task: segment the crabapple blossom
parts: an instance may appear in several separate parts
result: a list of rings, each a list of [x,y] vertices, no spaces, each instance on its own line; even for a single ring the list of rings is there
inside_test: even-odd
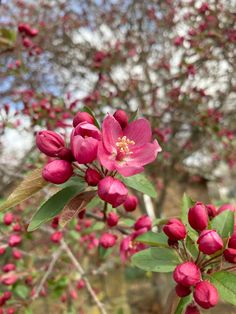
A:
[[[113,116],[109,115],[104,120],[102,126],[102,140],[99,144],[98,149],[98,158],[101,164],[109,170],[112,171],[117,170],[122,176],[131,176],[141,172],[144,170],[143,166],[150,163],[156,159],[157,153],[161,151],[161,148],[156,140],[151,142],[152,133],[150,123],[145,119],[139,119],[130,123],[123,129],[123,131],[118,121]]]

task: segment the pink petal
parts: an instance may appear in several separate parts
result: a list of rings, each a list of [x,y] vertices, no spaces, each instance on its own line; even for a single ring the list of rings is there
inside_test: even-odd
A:
[[[161,151],[161,148],[156,140],[154,140],[153,143],[148,143],[140,147],[136,147],[132,149],[132,155],[130,155],[130,159],[132,160],[127,161],[128,164],[134,166],[134,167],[138,167],[143,166],[152,162],[156,159],[157,153]]]
[[[115,155],[113,155],[106,150],[102,142],[99,142],[98,146],[98,150],[97,155],[99,162],[107,169],[112,171],[115,170],[115,163],[116,163],[115,159]]]
[[[108,115],[104,120],[102,125],[102,129],[103,143],[105,147],[108,152],[112,153],[116,152],[116,143],[118,139],[118,138],[123,136],[123,133],[120,125],[114,117],[110,115]]]
[[[132,176],[136,174],[140,173],[144,171],[144,168],[140,166],[141,167],[137,167],[128,165],[116,165],[116,169],[121,175],[125,177]]]
[[[141,146],[151,141],[152,135],[151,127],[149,122],[145,119],[141,118],[143,119],[139,119],[132,122],[124,129],[124,135],[131,140],[132,140],[135,142],[135,146]]]

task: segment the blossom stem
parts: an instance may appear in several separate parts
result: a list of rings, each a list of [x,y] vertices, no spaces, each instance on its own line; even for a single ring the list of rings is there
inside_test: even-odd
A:
[[[211,262],[217,258],[223,255],[221,254],[218,255],[213,257],[208,260],[207,260],[204,262],[203,263],[201,266],[202,267],[204,267],[208,265],[209,263],[210,262]]]
[[[73,163],[73,164],[75,167],[83,172],[85,172],[85,169],[81,168],[77,163]]]
[[[108,204],[106,201],[104,204],[103,214],[104,212],[104,220],[105,222],[107,218],[107,214]]]
[[[232,266],[230,267],[229,267],[221,269],[223,271],[232,270],[236,270],[236,266]]]

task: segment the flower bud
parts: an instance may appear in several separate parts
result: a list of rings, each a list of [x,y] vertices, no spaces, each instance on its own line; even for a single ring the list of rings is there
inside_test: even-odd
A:
[[[185,311],[185,314],[201,314],[197,306],[193,304],[189,304],[191,305],[188,305]]]
[[[11,285],[13,285],[17,280],[18,279],[16,275],[8,274],[10,275],[5,276],[2,278],[1,279],[1,283],[8,286]]]
[[[137,230],[144,228],[147,228],[145,229],[150,230],[152,226],[152,223],[150,217],[146,215],[144,215],[137,219],[137,220],[134,225],[134,229]]]
[[[106,249],[114,246],[116,242],[117,238],[117,236],[113,234],[109,233],[107,233],[103,234],[100,238],[100,244],[103,248],[107,248]]]
[[[59,243],[61,240],[63,236],[62,232],[61,231],[57,231],[53,233],[50,238],[52,242],[57,243]]]
[[[236,211],[236,207],[232,204],[226,204],[222,205],[219,209],[218,208],[217,215],[223,212],[224,211],[229,210],[233,212],[234,212]]]
[[[12,271],[16,269],[16,266],[14,264],[10,263],[9,263],[5,265],[4,265],[2,270],[4,270],[2,271],[6,273]]]
[[[94,124],[94,119],[89,113],[85,112],[81,112],[79,111],[74,118],[73,122],[73,126],[74,128],[79,124],[82,122],[86,122],[92,124]]]
[[[205,254],[210,255],[215,253],[223,248],[223,242],[221,238],[215,230],[205,230],[203,231],[202,231],[199,237],[197,242],[199,246],[199,250]]]
[[[236,232],[234,232],[230,238],[228,245],[229,249],[230,248],[236,249]]]
[[[218,292],[214,285],[207,281],[202,281],[198,283],[197,283],[195,287],[193,295],[195,300],[197,304],[199,304],[202,308],[207,309],[211,307],[214,307],[218,302]]]
[[[58,153],[58,158],[63,159],[61,160],[66,160],[70,162],[74,161],[74,157],[71,150],[65,147],[64,147],[60,149]]]
[[[68,161],[62,160],[55,160],[45,165],[43,169],[42,175],[45,180],[55,184],[61,184],[65,182],[71,177],[73,173],[73,169],[71,165]]]
[[[200,281],[201,277],[201,273],[200,270],[196,264],[192,262],[184,262],[176,267],[174,271],[173,276],[174,279],[177,283],[187,287],[193,286]]]
[[[11,247],[12,247],[16,246],[20,244],[22,240],[20,235],[15,234],[11,234],[13,235],[10,235],[10,237],[8,241],[8,245]]]
[[[85,176],[85,180],[89,186],[97,186],[97,185],[102,178],[101,174],[96,170],[94,169],[88,168],[86,171]]]
[[[120,109],[118,110],[116,110],[116,111],[113,116],[114,116],[114,117],[119,123],[122,129],[124,129],[128,124],[128,117],[125,111],[124,111]]]
[[[138,198],[136,196],[132,195],[128,195],[124,203],[124,207],[127,212],[131,212],[135,210],[138,204]]]
[[[11,291],[5,291],[3,294],[3,298],[5,301],[9,301],[7,300],[11,299],[12,295]]]
[[[217,214],[217,210],[215,206],[211,204],[207,204],[206,207],[208,214],[209,217],[212,218],[216,216]]]
[[[78,135],[82,136],[83,138],[90,137],[91,137],[98,140],[99,142],[101,139],[101,131],[94,125],[86,122],[82,122],[72,131],[71,138]]]
[[[226,261],[230,263],[236,263],[236,249],[232,248],[227,248],[229,249],[224,250],[224,253],[223,254]]]
[[[208,215],[207,210],[204,204],[199,202],[198,202],[193,206],[195,207],[190,208],[188,214],[188,219],[189,223],[194,230],[200,231],[204,230],[208,225]]]
[[[78,163],[82,164],[91,163],[97,158],[97,154],[98,142],[97,140],[91,137],[88,137],[84,138],[81,136],[77,135],[72,138],[72,140],[71,145],[73,154]]]
[[[80,279],[77,283],[76,288],[77,286],[78,291],[79,290],[85,287],[85,283],[83,279]]]
[[[169,239],[173,241],[178,240],[183,240],[186,236],[187,232],[185,226],[180,220],[176,219],[170,219],[166,225],[163,228],[164,233],[169,237]]]
[[[114,212],[110,212],[107,217],[107,223],[109,227],[111,227],[116,226],[119,220],[119,216]]]
[[[14,215],[11,213],[6,213],[3,218],[3,223],[6,225],[11,225],[14,219]]]
[[[99,181],[98,186],[98,196],[103,200],[106,202],[110,203],[113,207],[117,207],[122,204],[123,204],[126,199],[128,192],[127,188],[126,187],[122,182],[117,179],[115,179],[112,177],[108,176]]]
[[[65,143],[63,138],[60,135],[55,132],[47,130],[42,130],[44,131],[39,131],[36,136],[36,144],[40,151],[47,155],[48,156],[53,157],[57,157],[61,149],[65,147]]]
[[[18,250],[13,250],[12,254],[14,259],[16,260],[20,260],[22,257],[22,253]]]
[[[186,296],[190,294],[191,293],[191,289],[188,287],[184,286],[180,284],[177,284],[175,288],[176,294],[181,298]]]

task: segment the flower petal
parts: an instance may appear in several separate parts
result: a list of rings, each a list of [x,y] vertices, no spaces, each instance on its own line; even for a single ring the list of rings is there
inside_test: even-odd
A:
[[[116,152],[116,143],[118,139],[118,138],[123,136],[123,133],[120,125],[116,119],[113,116],[109,115],[104,119],[102,126],[102,133],[103,143],[105,147],[108,152],[112,153]]]
[[[116,164],[116,169],[121,175],[125,177],[132,176],[136,174],[140,173],[144,171],[144,168],[142,166],[138,167],[133,166],[128,164],[122,165],[120,165]]]
[[[100,163],[107,169],[112,171],[115,170],[115,166],[116,162],[115,160],[115,156],[109,153],[105,148],[102,142],[99,142],[98,147],[98,151],[97,156]]]
[[[161,151],[161,148],[156,140],[154,140],[153,143],[148,143],[140,147],[136,147],[132,149],[132,155],[130,155],[130,161],[127,161],[128,164],[134,166],[134,167],[138,167],[143,166],[152,162],[156,159],[157,153]]]
[[[152,135],[151,127],[149,122],[148,121],[148,120],[141,118],[130,123],[123,131],[125,136],[131,140],[132,140],[135,142],[135,146],[141,146],[151,141]]]

